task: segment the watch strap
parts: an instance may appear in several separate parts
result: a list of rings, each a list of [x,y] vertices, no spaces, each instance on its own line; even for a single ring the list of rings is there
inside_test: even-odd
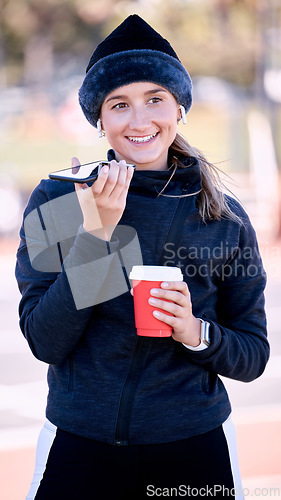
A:
[[[199,345],[195,347],[183,343],[184,346],[190,350],[195,351],[200,351],[204,350],[209,347],[210,343],[210,323],[200,318],[196,318],[201,322],[201,326],[200,335],[201,341]]]

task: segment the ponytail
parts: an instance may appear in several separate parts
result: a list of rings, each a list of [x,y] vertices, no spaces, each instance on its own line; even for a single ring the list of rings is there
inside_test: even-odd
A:
[[[234,213],[232,211],[228,204],[224,191],[225,187],[220,178],[220,169],[214,165],[210,163],[198,149],[191,146],[185,138],[180,134],[178,132],[169,150],[170,157],[173,157],[173,163],[183,168],[189,168],[184,166],[177,158],[179,155],[187,157],[193,157],[198,160],[200,168],[202,180],[202,188],[198,195],[198,209],[203,221],[215,219],[215,220],[219,220],[222,218],[227,218],[235,221],[241,223],[240,218]]]

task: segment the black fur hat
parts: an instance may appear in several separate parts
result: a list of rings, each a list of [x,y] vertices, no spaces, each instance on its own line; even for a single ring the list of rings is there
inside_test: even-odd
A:
[[[190,108],[192,101],[191,91],[192,87],[190,76],[180,61],[177,55],[169,43],[148,24],[137,15],[131,15],[121,24],[104,40],[98,45],[91,58],[86,71],[86,76],[79,91],[79,102],[88,121],[96,128],[102,104],[106,96],[115,89],[134,82],[144,81],[155,83],[164,87],[174,96],[179,104],[184,106],[187,113]]]

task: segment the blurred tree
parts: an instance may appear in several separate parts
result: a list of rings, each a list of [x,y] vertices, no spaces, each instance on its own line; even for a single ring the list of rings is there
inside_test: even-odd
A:
[[[0,9],[2,24],[2,39],[0,39],[1,47],[5,46],[5,58],[8,68],[8,77],[11,82],[17,81],[24,76],[25,81],[33,80],[35,73],[37,73],[37,79],[45,63],[51,69],[53,52],[58,53],[68,52],[70,46],[74,57],[83,50],[83,41],[91,39],[98,42],[101,36],[100,32],[105,15],[109,16],[110,4],[107,9],[103,8],[104,16],[93,16],[85,1],[77,0],[32,0],[1,0]],[[93,11],[99,12],[98,2],[93,0],[91,4]],[[95,30],[91,27],[95,24]]]
[[[255,44],[256,18],[255,12],[245,4],[234,0],[219,0],[200,2],[187,2],[183,0],[174,0],[172,8],[170,0],[161,2],[161,21],[167,29],[167,37],[175,40],[175,46],[192,75],[201,75],[205,74],[218,76],[232,82],[246,86],[251,85],[254,79],[255,71],[256,48]]]
[[[130,13],[138,13],[169,39],[181,56],[183,62],[193,75],[216,75],[238,84],[246,86],[252,85],[256,76],[256,68],[263,56],[262,40],[258,35],[263,8],[267,0],[203,0],[199,2],[192,0],[124,0],[57,0],[0,0],[0,11],[2,26],[2,34],[0,41],[2,49],[2,59],[6,59],[8,80],[15,83],[25,75],[25,79],[32,78],[32,65],[36,73],[39,64],[45,61],[49,71],[52,66],[53,54],[60,57],[64,54],[70,59],[87,58],[96,44]],[[276,16],[281,13],[280,0],[271,0],[275,6]],[[27,68],[24,72],[24,62]],[[5,56],[2,48],[5,47]]]

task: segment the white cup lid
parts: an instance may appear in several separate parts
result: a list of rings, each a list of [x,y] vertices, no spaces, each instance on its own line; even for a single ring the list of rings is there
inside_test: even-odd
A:
[[[133,266],[132,270],[129,277],[131,279],[137,280],[154,281],[183,281],[183,276],[180,268],[176,267],[160,266]]]

